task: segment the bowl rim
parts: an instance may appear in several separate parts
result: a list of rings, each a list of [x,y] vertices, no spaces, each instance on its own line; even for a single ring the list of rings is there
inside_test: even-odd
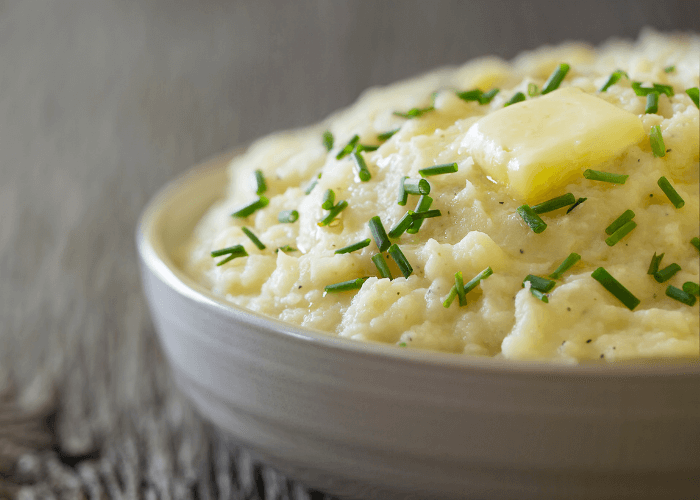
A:
[[[348,352],[373,358],[384,358],[391,362],[454,370],[471,371],[495,375],[512,374],[566,378],[641,378],[663,376],[685,376],[700,377],[700,358],[675,358],[622,360],[611,363],[584,362],[573,364],[482,357],[415,349],[405,349],[392,345],[375,342],[364,342],[336,336],[309,328],[284,322],[235,305],[215,295],[179,269],[158,241],[154,241],[163,206],[170,195],[188,188],[192,180],[204,175],[214,175],[227,168],[231,160],[244,152],[246,148],[236,148],[216,155],[186,170],[170,180],[155,193],[146,204],[138,220],[135,233],[137,252],[143,266],[167,286],[181,296],[195,302],[203,307],[249,327],[255,327],[261,335],[278,337],[341,354]]]

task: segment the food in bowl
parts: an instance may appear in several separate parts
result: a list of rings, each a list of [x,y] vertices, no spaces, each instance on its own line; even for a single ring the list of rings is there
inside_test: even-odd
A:
[[[699,233],[698,179],[699,151],[698,85],[700,69],[700,37],[645,33],[636,44],[613,41],[597,49],[574,43],[523,54],[510,63],[494,58],[477,60],[455,69],[441,69],[409,81],[366,91],[356,103],[314,127],[264,138],[231,163],[228,195],[205,214],[181,255],[181,266],[204,286],[237,306],[334,335],[413,348],[522,360],[543,360],[567,363],[665,357],[698,357],[700,352],[698,309]]]

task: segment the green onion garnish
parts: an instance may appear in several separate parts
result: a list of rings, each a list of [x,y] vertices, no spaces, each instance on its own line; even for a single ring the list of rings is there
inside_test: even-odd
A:
[[[398,266],[404,277],[407,278],[413,273],[413,269],[397,244],[392,244],[388,250],[389,255],[391,256]]]
[[[646,103],[645,114],[656,114],[658,111],[658,104],[659,94],[656,92],[652,92],[647,95],[647,99]]]
[[[356,152],[363,152],[363,151],[367,152],[371,152],[376,151],[379,147],[379,145],[369,145],[357,144],[356,148]]]
[[[587,200],[587,198],[578,198],[578,199],[568,210],[567,208],[566,214],[568,214],[575,208]]]
[[[695,237],[690,240],[690,242],[691,244],[696,247],[697,250],[700,251],[700,238],[696,237]]]
[[[328,130],[326,130],[323,134],[322,140],[323,144],[327,151],[331,151],[333,147],[334,143],[334,137],[332,133]]]
[[[699,104],[700,98],[699,99],[700,94],[699,89],[698,87],[692,87],[694,88],[689,88],[685,90],[685,92],[691,99],[696,106],[700,108],[700,102]]]
[[[607,172],[603,172],[590,169],[586,169],[583,174],[586,179],[606,182],[618,184],[624,184],[629,175],[611,173]]]
[[[609,78],[599,91],[602,92],[606,92],[608,88],[618,82],[622,76],[629,78],[626,72],[621,70],[617,70],[612,73]]]
[[[576,201],[576,199],[572,193],[567,193],[567,194],[554,198],[531,207],[535,213],[540,214],[549,212],[574,204]]]
[[[299,214],[297,210],[286,210],[278,212],[278,221],[281,223],[293,223],[297,221],[299,217]]]
[[[562,62],[557,69],[553,72],[545,83],[541,92],[542,96],[552,91],[557,89],[560,85],[570,68],[568,64]]]
[[[362,182],[366,182],[371,179],[371,175],[363,158],[360,153],[354,152],[352,155],[356,166],[358,170],[358,176]]]
[[[442,215],[440,210],[436,209],[432,209],[434,210],[429,210],[413,213],[412,217],[414,221],[419,221],[424,219],[438,217]]]
[[[317,184],[318,183],[318,179],[313,179],[308,185],[305,190],[305,194],[308,195],[310,194]]]
[[[422,195],[419,199],[416,207],[414,211],[415,212],[414,216],[413,214],[414,220],[413,222],[406,231],[407,233],[412,234],[416,234],[419,230],[423,222],[423,219],[415,219],[415,216],[419,213],[428,211],[433,201],[433,199],[428,195]]]
[[[655,157],[664,157],[666,153],[665,146],[659,124],[651,127],[650,134],[650,143],[652,151]]]
[[[627,210],[622,214],[609,225],[605,230],[606,234],[611,235],[625,224],[631,220],[635,217],[635,213],[631,210]]]
[[[368,224],[373,237],[376,244],[380,252],[385,252],[391,245],[391,243],[382,224],[379,216],[375,216],[370,219]]]
[[[483,270],[479,273],[467,283],[464,287],[465,294],[468,293],[476,287],[480,282],[482,280],[487,278],[493,274],[492,268],[490,266]]]
[[[689,294],[697,296],[700,296],[700,286],[696,283],[692,282],[688,281],[690,282],[685,282],[682,286],[683,291],[684,291]]]
[[[242,232],[251,240],[258,249],[263,250],[267,247],[257,238],[257,237],[252,231],[245,227],[241,227]]]
[[[631,87],[635,92],[637,96],[646,96],[653,92],[661,93],[665,94],[669,97],[673,97],[674,93],[672,86],[662,84],[654,83],[652,87],[643,87],[641,82],[632,82]]]
[[[666,195],[674,206],[675,208],[679,209],[683,207],[685,203],[683,199],[677,192],[670,183],[665,176],[661,176],[657,183],[662,190]]]
[[[295,252],[299,250],[295,248],[290,246],[291,245],[284,245],[275,249],[275,253],[278,253],[280,250],[284,252]]]
[[[471,90],[460,92],[456,92],[457,97],[467,102],[471,101],[475,101],[479,102],[483,94],[483,93],[479,88]]]
[[[400,182],[398,199],[397,204],[403,206],[405,206],[407,202],[408,198],[408,192],[406,192],[404,184],[406,180],[408,177],[407,176],[403,176]]]
[[[547,228],[547,224],[540,218],[538,214],[534,212],[530,206],[525,204],[516,209],[516,211],[530,228],[536,233],[541,233]]]
[[[419,174],[424,177],[429,176],[445,174],[450,173],[454,173],[458,171],[458,166],[456,162],[455,163],[445,164],[428,167],[419,170]]]
[[[229,256],[215,265],[220,266],[228,262],[233,259],[240,257],[248,256],[248,254],[241,244],[213,251],[210,253],[211,257],[217,257],[225,255]]]
[[[342,211],[348,206],[348,202],[345,200],[341,200],[337,205],[330,209],[329,213],[322,220],[317,223],[317,225],[322,227],[330,224],[338,215]]]
[[[581,258],[580,254],[575,253],[571,253],[557,268],[554,272],[549,275],[549,278],[556,279],[561,279],[564,273],[576,264]]]
[[[455,287],[457,295],[459,298],[459,306],[461,307],[467,305],[466,294],[464,290],[463,276],[461,270],[455,274]]]
[[[457,290],[456,286],[453,285],[448,295],[444,301],[443,302],[443,307],[445,308],[449,308],[451,304],[457,296]]]
[[[672,86],[663,84],[653,83],[653,87],[656,92],[665,94],[669,97],[673,97],[674,93]]]
[[[371,257],[372,262],[374,263],[377,268],[381,278],[387,278],[392,281],[393,277],[386,261],[381,253],[378,253]]]
[[[340,151],[336,156],[336,159],[340,160],[344,157],[353,152],[354,149],[359,140],[359,135],[355,134],[347,144]]]
[[[519,102],[525,101],[526,97],[525,96],[522,92],[518,92],[512,96],[511,99],[504,104],[504,107],[506,107]]]
[[[681,266],[676,263],[673,263],[668,266],[654,273],[654,278],[658,283],[662,283],[672,278],[677,272],[681,270]]]
[[[409,194],[420,195],[426,195],[430,193],[431,187],[429,182],[425,179],[405,179],[403,182],[403,187],[405,191]]]
[[[528,88],[527,90],[528,96],[533,97],[537,96],[539,93],[539,88],[536,84],[532,83],[528,83]]]
[[[261,170],[255,170],[254,175],[255,173],[256,189],[256,193],[258,196],[264,193],[267,189],[266,181],[263,174]]]
[[[545,278],[537,276],[531,275],[527,275],[522,283],[522,287],[525,287],[526,282],[529,282],[531,288],[546,293],[550,291],[555,287],[556,283],[555,281]]]
[[[326,210],[331,210],[335,203],[335,192],[331,189],[327,189],[324,193],[322,200],[322,208]]]
[[[549,302],[548,297],[546,293],[536,289],[532,288],[531,287],[530,291],[533,296],[537,298],[543,302],[547,303]]]
[[[244,218],[250,215],[259,209],[263,208],[269,204],[269,200],[264,196],[259,196],[258,199],[244,206],[230,215],[234,217],[239,218]]]
[[[666,295],[670,297],[691,307],[695,304],[696,300],[695,296],[683,290],[677,288],[671,285],[669,285],[666,290]]]
[[[481,98],[479,99],[479,103],[482,105],[489,104],[498,93],[499,93],[500,89],[496,88],[494,88],[482,94]]]
[[[676,66],[672,65],[665,68],[664,67],[664,72],[666,73],[670,73],[674,71],[675,71],[675,67]]]
[[[652,257],[647,273],[647,274],[652,275],[659,271],[659,266],[665,254],[665,253],[658,255],[657,256],[656,251]]]
[[[371,238],[366,239],[358,242],[339,249],[334,252],[336,254],[344,254],[353,252],[361,249],[367,247],[371,242]]]
[[[413,108],[405,112],[393,112],[394,115],[404,118],[410,119],[419,117],[426,113],[434,110],[434,106],[430,106],[425,108]]]
[[[391,238],[399,238],[410,226],[414,220],[413,218],[414,212],[409,209],[404,215],[390,231],[387,235]]]
[[[396,129],[391,130],[377,135],[378,140],[383,141],[385,141],[389,139],[400,130],[400,128],[396,128]]]
[[[402,342],[397,345],[400,347],[407,347],[407,344],[404,342]]]
[[[325,293],[334,293],[360,289],[365,281],[369,278],[367,277],[363,277],[355,279],[337,283],[325,286]]]
[[[607,290],[625,305],[628,309],[633,310],[639,305],[640,301],[628,290],[602,267],[598,267],[591,275],[598,282]]]
[[[613,246],[618,243],[621,239],[637,227],[636,222],[630,220],[630,221],[626,223],[607,238],[606,237],[605,241],[608,246]]]

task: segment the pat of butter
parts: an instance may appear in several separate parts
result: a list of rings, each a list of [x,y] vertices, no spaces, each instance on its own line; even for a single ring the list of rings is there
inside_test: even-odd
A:
[[[497,182],[509,186],[512,195],[525,202],[540,201],[553,191],[567,184],[584,170],[615,158],[632,145],[641,141],[646,136],[641,121],[638,116],[573,87],[566,87],[537,98],[512,105],[487,115],[469,128],[461,144],[466,148],[480,167]]]

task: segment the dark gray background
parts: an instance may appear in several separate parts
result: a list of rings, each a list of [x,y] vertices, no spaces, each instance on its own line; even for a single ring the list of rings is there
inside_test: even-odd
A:
[[[139,286],[133,238],[136,216],[156,189],[179,172],[213,154],[240,145],[275,130],[308,124],[353,101],[364,88],[400,79],[443,64],[456,64],[487,53],[509,58],[524,50],[573,38],[598,43],[611,36],[636,37],[643,25],[665,30],[700,30],[700,2],[694,1],[371,1],[69,0],[0,0],[0,402],[0,493],[33,492],[84,491],[92,470],[109,490],[109,468],[126,463],[141,491],[162,495],[200,490],[261,492],[235,454],[213,447],[211,434],[173,392],[157,347]],[[213,481],[207,468],[238,463],[240,480],[232,479],[229,490]]]

